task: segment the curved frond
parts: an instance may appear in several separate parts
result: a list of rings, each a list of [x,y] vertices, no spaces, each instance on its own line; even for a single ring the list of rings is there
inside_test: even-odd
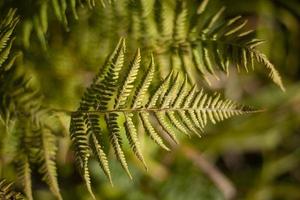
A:
[[[199,78],[204,78],[210,85],[210,82],[207,75],[212,74],[216,79],[220,79],[218,72],[222,71],[228,75],[231,67],[235,67],[239,73],[242,69],[247,72],[254,69],[254,65],[260,63],[267,69],[270,79],[284,91],[284,87],[279,73],[263,53],[259,52],[257,48],[263,41],[256,38],[255,31],[247,29],[247,21],[240,16],[234,17],[230,19],[225,19],[225,6],[216,10],[212,1],[206,0],[200,2],[197,9],[189,9],[190,7],[195,6],[195,2],[180,0],[171,1],[165,0],[148,1],[146,4],[144,0],[134,1],[123,0],[131,5],[126,10],[129,14],[128,18],[125,13],[118,13],[118,5],[113,5],[113,10],[111,18],[121,19],[117,16],[123,16],[123,22],[130,25],[128,34],[144,46],[152,50],[162,75],[164,76],[171,70],[175,70],[184,71],[188,76],[190,84]]]
[[[200,135],[208,121],[215,123],[237,115],[248,113],[257,112],[255,109],[237,104],[231,100],[221,99],[220,95],[211,95],[204,94],[203,90],[199,91],[196,85],[191,86],[188,81],[187,77],[180,74],[171,72],[159,85],[152,82],[155,67],[153,57],[151,57],[147,71],[143,73],[140,65],[141,61],[139,49],[130,63],[128,68],[123,69],[124,55],[124,41],[121,40],[104,65],[104,74],[98,74],[94,79],[94,81],[84,94],[79,109],[72,114],[70,129],[77,160],[80,160],[79,166],[86,166],[85,160],[89,158],[91,148],[98,159],[99,163],[108,179],[111,181],[111,177],[108,165],[109,162],[104,148],[106,132],[117,159],[130,178],[131,177],[122,144],[122,130],[124,130],[132,151],[143,164],[147,168],[143,155],[141,146],[139,141],[138,126],[142,127],[152,140],[164,149],[170,150],[164,143],[165,137],[168,137],[178,144],[177,134],[180,133]],[[106,131],[100,125],[100,121],[105,123]],[[120,71],[125,71],[125,78],[120,75]],[[100,89],[90,90],[92,87]],[[153,88],[150,93],[149,87]],[[87,184],[90,186],[89,179]],[[84,170],[89,170],[84,167]]]

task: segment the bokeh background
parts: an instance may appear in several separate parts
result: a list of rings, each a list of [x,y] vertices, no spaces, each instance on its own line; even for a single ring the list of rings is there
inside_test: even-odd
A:
[[[131,182],[111,154],[114,187],[107,181],[98,165],[95,161],[91,162],[92,183],[97,199],[110,200],[199,200],[243,199],[250,200],[300,200],[300,41],[300,2],[296,0],[254,0],[248,1],[224,0],[214,2],[216,7],[226,6],[225,18],[240,15],[249,20],[248,27],[257,29],[257,37],[266,41],[260,48],[269,58],[280,72],[287,91],[282,91],[266,78],[266,71],[258,65],[255,72],[237,74],[233,69],[228,78],[212,82],[211,90],[223,92],[225,97],[266,110],[262,113],[247,115],[227,120],[216,125],[209,125],[201,139],[182,137],[180,145],[174,146],[172,152],[164,152],[146,138],[141,139],[149,170],[145,171],[140,163],[129,153],[129,166],[134,178]],[[90,82],[107,55],[115,45],[119,37],[127,34],[126,25],[121,19],[109,19],[113,10],[109,7],[96,6],[93,10],[86,7],[79,8],[77,21],[72,17],[72,13],[67,13],[68,25],[59,22],[53,14],[49,14],[47,35],[43,36],[35,33],[34,28],[30,23],[34,15],[36,2],[22,0],[8,0],[12,6],[17,8],[25,25],[18,27],[15,48],[23,51],[24,66],[26,72],[38,86],[44,97],[43,102],[54,109],[76,110],[83,92]],[[91,199],[75,166],[69,138],[63,137],[59,140],[58,161],[58,180],[63,197],[67,200],[80,200]],[[54,199],[45,185],[34,174],[33,181],[34,191],[36,199]],[[129,49],[135,49],[138,45],[133,36],[128,36]],[[67,133],[69,120],[67,115],[60,114]],[[7,5],[1,1],[0,6]],[[125,146],[129,152],[129,146]]]

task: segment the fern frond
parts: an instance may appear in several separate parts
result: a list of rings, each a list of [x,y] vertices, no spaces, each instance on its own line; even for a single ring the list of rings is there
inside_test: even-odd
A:
[[[257,51],[257,46],[262,43],[262,40],[256,39],[254,30],[247,30],[247,20],[243,20],[240,16],[225,20],[223,16],[225,11],[225,6],[215,11],[214,11],[212,2],[205,0],[200,3],[197,11],[189,8],[189,6],[194,6],[191,2],[182,0],[171,1],[165,0],[157,0],[153,3],[149,2],[146,10],[141,0],[134,2],[129,1],[131,6],[127,10],[130,14],[129,19],[125,18],[124,22],[135,17],[135,23],[128,23],[132,26],[139,24],[147,24],[142,26],[147,26],[147,28],[138,28],[130,27],[128,32],[135,40],[140,41],[142,38],[142,45],[152,50],[155,55],[156,61],[163,76],[172,69],[173,70],[179,69],[187,74],[190,82],[194,82],[196,78],[202,77],[210,84],[207,75],[210,74],[219,80],[219,70],[229,74],[229,67],[234,66],[238,72],[245,70],[247,73],[251,67],[256,63],[261,63],[269,72],[269,78],[283,90],[284,90],[283,84],[279,73],[263,53]],[[148,34],[149,30],[153,31],[150,37]],[[119,15],[125,13],[114,13],[112,14]],[[199,71],[199,76],[194,72]],[[140,17],[134,16],[139,13]]]
[[[188,28],[187,25],[187,16],[188,12],[186,6],[186,2],[181,0],[177,0],[177,2],[178,2],[176,6],[175,13],[173,29],[173,39],[178,42],[182,42],[186,40]]]
[[[159,34],[160,32],[164,39],[168,40],[172,38],[173,25],[174,17],[172,11],[175,8],[168,5],[169,4],[165,1],[156,0],[155,7],[155,8],[159,11],[154,14],[155,17],[156,26]]]
[[[85,160],[89,159],[91,148],[98,159],[99,163],[107,177],[111,182],[111,177],[108,165],[108,160],[104,149],[105,141],[104,136],[107,131],[111,145],[118,160],[130,178],[131,177],[122,144],[121,130],[125,130],[126,136],[132,150],[138,159],[147,167],[144,160],[137,130],[137,126],[142,126],[147,134],[156,143],[164,149],[169,150],[163,142],[162,135],[167,136],[175,142],[179,143],[176,134],[182,132],[187,134],[192,133],[199,136],[203,130],[208,121],[215,123],[236,115],[257,112],[257,110],[247,107],[239,105],[230,100],[222,100],[219,94],[211,96],[204,94],[203,90],[199,91],[196,85],[190,86],[187,76],[182,77],[179,73],[170,72],[168,76],[158,85],[152,83],[155,68],[153,56],[144,75],[140,66],[141,61],[139,49],[127,68],[122,68],[124,60],[124,45],[119,43],[104,65],[108,72],[105,75],[101,74],[96,75],[94,81],[84,94],[81,103],[88,101],[87,96],[94,96],[93,103],[86,103],[84,109],[80,108],[72,114],[70,129],[76,156],[80,166],[84,165],[84,170],[88,170]],[[106,103],[102,103],[103,106],[95,106],[95,102],[100,102],[103,97]],[[103,126],[100,127],[100,121],[104,121],[107,130],[102,130]],[[151,84],[156,89],[150,93],[148,90]],[[126,71],[125,78],[119,75],[122,70]],[[97,84],[98,90],[90,90]],[[88,187],[90,187],[90,179],[88,178]],[[91,141],[87,143],[87,137]],[[157,125],[159,129],[154,128]]]
[[[107,60],[104,66],[94,80],[92,84],[86,92],[81,102],[80,107],[81,110],[91,109],[91,105],[93,105],[94,109],[107,109],[108,104],[110,99],[114,91],[115,93],[117,81],[119,77],[119,73],[123,65],[124,61],[125,45],[125,39],[120,39],[116,49]],[[100,94],[102,98],[98,98]]]
[[[0,29],[0,80],[2,77],[1,73],[4,73],[2,72],[9,70],[13,63],[15,59],[15,57],[9,57],[11,48],[13,43],[14,39],[12,36],[12,34],[19,20],[19,18],[20,17],[16,16],[16,9],[10,9],[3,20],[1,20]]]
[[[86,157],[83,163],[83,168],[82,166],[83,170],[82,175],[84,179],[86,186],[88,190],[88,191],[94,200],[95,199],[96,199],[94,194],[92,190],[91,181],[90,175],[88,167],[88,157]]]
[[[117,108],[122,108],[125,104],[127,101],[128,96],[131,94],[132,90],[134,87],[133,83],[137,77],[139,68],[140,68],[140,60],[141,62],[140,50],[138,49],[134,58],[129,68],[130,69],[127,75],[126,74],[126,79],[123,86],[122,87],[118,94],[117,98],[117,102],[116,102],[114,107]]]
[[[147,166],[144,159],[140,145],[140,143],[137,135],[137,131],[132,118],[133,116],[133,114],[129,113],[131,114],[125,114],[125,123],[124,125],[126,130],[126,134],[129,141],[129,143],[133,151],[136,155],[138,159],[142,162],[145,168],[147,169]]]
[[[98,161],[105,174],[108,178],[111,184],[113,185],[113,184],[110,171],[107,157],[103,148],[98,140],[95,135],[92,135],[92,139],[93,143],[92,146],[94,150],[94,153],[97,155]]]
[[[145,96],[153,78],[154,74],[155,67],[153,55],[151,55],[151,60],[149,65],[148,70],[144,77],[143,77],[142,81],[136,91],[135,97],[132,106],[134,108],[139,108],[143,105],[143,101],[145,98]]]
[[[113,0],[84,0],[86,1],[78,0],[42,0],[33,2],[28,0],[26,0],[13,4],[22,12],[24,12],[24,6],[27,10],[23,16],[24,17],[24,21],[22,25],[23,33],[23,44],[27,49],[30,45],[30,41],[32,34],[36,35],[42,47],[45,49],[47,48],[47,37],[49,21],[51,21],[53,15],[68,31],[69,22],[70,18],[73,19],[73,18],[77,20],[79,18],[77,13],[78,7],[87,7],[90,9],[92,9],[99,5],[103,7],[110,5]],[[12,2],[8,1],[3,3],[3,7],[11,7],[11,3]],[[73,16],[69,17],[69,11]],[[30,7],[26,6],[30,4]]]
[[[62,198],[61,194],[60,193],[57,179],[56,164],[55,160],[57,147],[56,146],[54,137],[50,131],[46,129],[42,129],[38,131],[38,133],[41,138],[41,144],[42,148],[39,152],[37,156],[37,161],[39,165],[39,172],[42,176],[43,181],[45,181],[48,185],[53,194],[55,195],[57,199],[61,200]]]
[[[108,126],[108,128],[110,132],[110,137],[111,143],[115,152],[115,154],[117,158],[126,172],[130,179],[132,179],[131,173],[129,171],[128,166],[122,147],[122,142],[120,134],[119,126],[117,120],[120,114],[116,113],[113,112],[106,115],[105,114],[105,119]]]
[[[100,127],[99,120],[99,116],[96,114],[88,114],[84,116],[85,120],[85,122],[87,125],[87,134],[89,135],[90,139],[90,144],[91,142],[93,143],[92,147],[95,154],[96,154],[99,161],[101,167],[105,173],[111,183],[112,183],[111,174],[110,176],[110,171],[108,163],[106,154],[104,149],[103,142],[103,134]]]
[[[267,68],[270,70],[269,75],[273,82],[279,86],[283,91],[284,89],[279,73],[266,57],[266,56],[255,49],[262,41],[255,38],[252,30],[244,30],[247,23],[247,20],[241,21],[239,16],[223,22],[220,17],[224,12],[225,8],[223,6],[219,11],[212,16],[208,21],[204,23],[206,25],[196,25],[190,31],[195,33],[193,37],[191,34],[190,38],[194,38],[191,43],[192,51],[200,54],[200,60],[202,56],[204,70],[202,66],[199,70],[203,72],[205,69],[205,71],[214,75],[218,78],[215,74],[216,66],[221,70],[229,74],[229,65],[235,65],[239,72],[242,67],[248,72],[249,65],[253,65],[254,61],[260,62]],[[196,60],[195,66],[199,66],[200,61],[198,56],[194,54],[192,58],[195,62]],[[201,14],[205,14],[205,9],[201,9]],[[202,15],[198,15],[199,22]],[[264,57],[264,62],[259,57]],[[257,58],[253,55],[261,55]]]
[[[90,152],[90,148],[87,133],[87,125],[85,124],[85,120],[83,115],[77,113],[73,113],[71,118],[70,127],[70,131],[71,135],[70,136],[73,143],[73,147],[75,148],[75,154],[76,164],[79,169],[79,170],[85,181],[87,188],[94,200],[95,198],[91,188],[91,184],[89,172],[88,167],[88,162],[91,154]],[[95,146],[96,149],[99,146]]]
[[[259,62],[266,66],[269,70],[270,71],[269,74],[270,78],[284,91],[285,91],[285,89],[281,80],[280,74],[279,73],[271,62],[267,59],[266,55],[265,55],[258,51],[253,51],[253,53],[257,60]],[[248,59],[244,59],[245,61]]]
[[[28,155],[24,155],[22,158],[18,159],[19,163],[18,164],[18,174],[19,180],[21,183],[23,187],[23,190],[28,200],[33,200],[32,191],[31,173],[30,162],[28,157],[26,156]]]
[[[31,168],[33,164],[39,166],[39,171],[42,175],[42,179],[49,185],[51,191],[58,199],[62,199],[59,190],[57,182],[56,164],[55,159],[57,145],[54,131],[49,129],[50,118],[52,116],[48,109],[43,107],[41,101],[42,96],[24,72],[21,67],[22,63],[20,58],[17,63],[15,60],[19,54],[11,55],[11,51],[14,38],[12,36],[14,30],[19,19],[16,15],[16,9],[11,9],[6,16],[0,23],[0,110],[0,117],[4,122],[7,129],[13,124],[13,130],[17,140],[18,155],[14,155],[14,160],[19,166],[17,171],[25,193],[28,199],[32,199]]]
[[[28,199],[32,199],[30,167],[34,164],[39,166],[39,171],[42,175],[43,180],[48,184],[52,192],[56,195],[58,199],[61,199],[56,178],[56,166],[55,162],[56,142],[56,138],[55,134],[52,130],[48,129],[50,120],[47,119],[52,117],[48,109],[42,108],[41,101],[41,96],[38,90],[29,84],[28,80],[23,73],[19,74],[18,71],[18,65],[13,65],[9,70],[4,73],[4,78],[1,82],[0,90],[1,108],[1,117],[7,120],[6,124],[9,124],[13,120],[16,124],[14,128],[18,135],[18,150],[20,151],[15,160],[18,165],[22,165],[18,169],[20,179],[25,193]],[[37,155],[32,155],[34,152],[38,152]],[[41,129],[46,130],[47,131],[38,131]]]
[[[25,198],[19,193],[12,190],[12,183],[7,183],[7,181],[5,180],[1,180],[0,183],[0,198],[4,200],[10,200],[8,199],[19,200],[24,200]]]
[[[170,149],[164,144],[163,140],[159,135],[158,133],[153,126],[150,121],[149,116],[151,114],[144,112],[146,113],[141,112],[140,114],[141,120],[145,129],[146,132],[152,140],[156,143],[162,148],[168,151],[170,151]]]
[[[177,144],[180,142],[178,140],[175,133],[174,134],[174,129],[175,128],[171,127],[170,121],[167,121],[166,117],[165,119],[165,114],[161,112],[156,112],[158,113],[155,113],[156,118],[159,124],[168,136]]]

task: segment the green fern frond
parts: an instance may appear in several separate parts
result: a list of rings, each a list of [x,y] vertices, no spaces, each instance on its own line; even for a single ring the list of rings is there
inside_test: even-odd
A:
[[[126,135],[129,141],[130,147],[131,145],[132,150],[136,155],[138,159],[142,162],[145,168],[147,169],[147,166],[144,159],[140,145],[139,138],[138,140],[137,130],[135,126],[132,117],[133,119],[133,114],[129,113],[131,114],[125,114],[125,124],[124,124],[126,131]]]
[[[57,143],[56,137],[51,130],[46,128],[47,125],[41,123],[45,120],[39,121],[39,120],[49,116],[42,116],[49,113],[43,112],[40,114],[38,114],[40,118],[35,120],[33,115],[33,119],[28,120],[25,116],[21,115],[18,119],[16,128],[20,131],[21,137],[20,135],[19,153],[16,157],[17,170],[18,178],[21,184],[25,194],[28,199],[33,199],[32,194],[32,184],[31,175],[32,167],[35,166],[38,168],[38,171],[41,175],[43,180],[49,187],[51,191],[56,197],[58,199],[62,199],[59,190],[57,179],[56,161],[56,155]]]
[[[61,200],[62,198],[59,189],[57,178],[56,161],[55,163],[57,147],[55,143],[56,139],[55,138],[49,130],[42,128],[44,129],[38,130],[38,134],[40,135],[41,139],[41,146],[42,148],[38,153],[36,158],[39,165],[39,172],[42,176],[43,181],[45,181],[48,185],[53,194],[55,195],[57,199]]]
[[[76,148],[76,158],[77,164],[81,170],[84,166],[84,162],[89,158],[90,154],[90,150],[86,133],[87,129],[85,124],[83,116],[78,114],[77,115],[73,114],[72,116],[70,128],[71,128],[70,131],[72,133],[71,138],[73,140],[74,148]]]
[[[57,145],[55,141],[56,139],[53,132],[45,127],[50,127],[48,118],[52,116],[48,109],[42,107],[41,101],[42,95],[29,80],[22,69],[22,63],[20,58],[17,62],[15,62],[18,54],[11,56],[11,51],[13,40],[12,34],[19,19],[16,15],[16,10],[11,9],[3,20],[1,20],[0,27],[0,103],[0,116],[7,130],[13,125],[13,130],[17,140],[17,147],[18,153],[13,157],[15,157],[14,161],[19,165],[18,170],[18,175],[21,181],[25,193],[28,199],[32,199],[31,178],[31,165],[39,165],[39,171],[43,176],[43,180],[47,182],[52,192],[56,195],[58,199],[61,199],[56,178],[55,154]],[[37,127],[46,131],[36,131]],[[6,138],[8,134],[12,134],[8,132],[2,136]],[[32,155],[37,151],[37,155]]]
[[[224,22],[220,22],[220,20],[215,17],[223,13],[224,9],[222,7],[217,14],[210,20],[209,25],[199,28],[201,33],[193,43],[193,45],[202,56],[203,64],[207,72],[214,74],[214,69],[216,65],[221,70],[229,74],[229,65],[235,65],[239,72],[243,67],[248,73],[250,65],[253,70],[254,61],[261,63],[270,70],[270,77],[283,91],[284,89],[279,73],[266,57],[266,56],[255,49],[262,41],[255,38],[254,37],[253,31],[244,30],[247,21],[243,21],[239,24],[239,17],[236,17]],[[196,63],[201,63],[201,58],[193,56]],[[203,72],[203,68],[198,70]],[[261,56],[264,58],[262,62]],[[196,30],[199,27],[195,27]]]
[[[144,127],[146,132],[152,140],[156,143],[162,148],[168,151],[170,151],[170,149],[164,144],[163,140],[157,131],[152,124],[150,120],[150,115],[149,113],[145,113],[141,112],[142,113],[139,113]]]
[[[148,70],[144,77],[141,79],[143,80],[137,88],[135,95],[135,97],[132,106],[134,108],[140,108],[143,104],[144,103],[143,101],[145,98],[145,96],[150,85],[152,81],[154,74],[155,67],[153,55],[151,55],[151,60],[149,65]]]
[[[178,140],[176,134],[182,132],[189,135],[194,134],[200,136],[204,128],[208,121],[215,123],[237,115],[248,113],[257,112],[257,110],[247,107],[239,105],[230,100],[222,100],[219,95],[210,96],[198,90],[196,85],[191,86],[188,82],[187,76],[182,77],[179,73],[171,73],[158,85],[152,83],[155,67],[153,58],[152,56],[145,75],[140,69],[141,57],[138,49],[128,68],[123,67],[124,59],[124,42],[122,39],[104,65],[104,74],[98,74],[91,85],[84,94],[79,109],[72,114],[70,127],[76,158],[79,162],[79,168],[86,171],[87,161],[90,156],[91,148],[98,159],[99,163],[108,179],[111,181],[111,177],[108,165],[109,161],[105,152],[104,147],[106,133],[108,132],[111,145],[118,160],[130,178],[131,177],[123,148],[122,134],[121,130],[125,130],[126,137],[134,154],[143,164],[147,168],[144,160],[137,130],[137,126],[142,126],[152,140],[164,149],[169,150],[163,142],[162,136],[168,137],[178,144]],[[107,130],[102,130],[103,126],[100,127],[100,121],[104,121]],[[125,72],[125,79],[119,74],[124,70]],[[149,93],[150,86],[157,89]],[[88,186],[90,189],[90,179],[88,178]],[[158,125],[160,130],[153,128]]]
[[[75,148],[75,152],[76,164],[79,169],[80,172],[84,179],[89,192],[93,198],[94,199],[96,198],[95,197],[92,191],[91,186],[90,176],[88,168],[88,163],[91,153],[88,137],[86,131],[88,131],[87,126],[85,122],[84,116],[80,114],[73,114],[71,119],[70,126],[71,139],[73,143],[73,147]],[[93,147],[94,146],[97,152],[102,151],[97,144],[93,141],[94,143]],[[98,157],[100,161],[100,165],[106,157],[107,156],[101,156],[101,158],[99,153]]]
[[[253,51],[254,57],[256,57],[256,60],[264,65],[268,68],[270,72],[269,73],[270,78],[278,85],[279,85],[282,90],[285,91],[285,89],[282,83],[281,78],[279,73],[271,62],[267,59],[266,55],[265,55],[258,51]],[[243,59],[246,60],[248,59]]]
[[[170,11],[165,9],[166,6],[164,1],[155,1],[155,3],[154,5],[159,11],[155,13],[154,18],[156,27],[155,28],[165,36],[163,37],[170,37],[172,30],[172,24],[170,24],[166,23],[166,19],[167,13],[165,12]]]
[[[121,39],[118,44],[116,49],[106,61],[103,68],[95,78],[93,82],[86,92],[81,102],[79,110],[85,110],[93,108],[89,105],[92,105],[94,109],[107,109],[108,104],[111,96],[116,89],[117,81],[119,77],[119,72],[122,67],[124,62],[125,44],[125,40]],[[102,98],[97,97],[101,94]]]
[[[11,200],[9,199],[18,200],[24,200],[25,198],[19,193],[12,190],[12,183],[7,183],[7,181],[5,180],[1,180],[0,183],[0,198],[4,200]]]
[[[108,163],[106,154],[104,149],[103,140],[103,134],[101,130],[99,120],[99,116],[96,114],[88,114],[83,117],[85,117],[85,121],[87,125],[87,134],[89,135],[90,139],[90,143],[93,143],[92,148],[98,159],[101,167],[112,184],[109,166]]]
[[[131,93],[134,86],[133,84],[135,80],[137,77],[140,66],[141,57],[140,54],[140,50],[138,49],[134,58],[132,62],[129,67],[129,69],[130,69],[128,73],[125,77],[126,77],[126,79],[122,88],[119,92],[117,97],[117,101],[115,104],[114,108],[116,109],[124,107],[126,102],[127,102],[127,99]]]
[[[45,50],[47,47],[47,39],[48,27],[50,23],[53,15],[64,27],[67,31],[68,29],[70,18],[73,19],[73,18],[77,20],[79,17],[77,11],[79,7],[89,7],[87,8],[92,9],[99,5],[102,7],[104,7],[111,4],[113,0],[84,0],[86,1],[78,0],[42,0],[33,2],[28,0],[23,0],[21,1],[17,1],[16,3],[8,1],[3,3],[5,7],[15,7],[23,14],[24,20],[22,24],[22,34],[23,44],[27,49],[30,45],[30,41],[32,34],[35,34],[41,45]],[[31,9],[30,12],[24,10],[24,6],[27,9]],[[69,11],[73,16],[69,17]],[[30,4],[30,7],[26,6]]]
[[[21,182],[23,189],[24,192],[28,200],[33,200],[32,191],[31,173],[30,162],[28,156],[25,154],[23,157],[18,159],[18,177],[20,182]]]
[[[173,29],[173,39],[177,42],[182,42],[186,40],[188,28],[187,25],[187,18],[188,12],[186,6],[186,2],[184,1],[178,1],[178,2],[175,9],[175,13]]]
[[[225,8],[223,7],[209,18],[207,21],[201,22],[201,20],[206,19],[201,15],[209,15],[207,10],[202,6],[201,10],[200,15],[195,15],[199,22],[190,28],[191,35],[189,37],[190,46],[193,53],[191,59],[194,60],[194,64],[200,72],[214,74],[218,80],[216,73],[215,75],[215,70],[221,70],[228,74],[229,72],[229,66],[233,65],[237,67],[238,71],[243,67],[248,73],[249,65],[253,66],[254,61],[261,63],[268,69],[270,70],[269,75],[273,82],[279,86],[283,91],[284,89],[279,73],[266,57],[266,56],[255,49],[262,41],[255,38],[252,30],[245,30],[247,20],[241,21],[239,17],[235,17],[229,20],[222,21],[221,16],[224,12]],[[261,56],[265,59],[260,59]],[[199,67],[199,64],[204,66]],[[208,2],[202,2],[206,4]]]
[[[101,146],[99,141],[98,140],[95,135],[92,135],[92,139],[93,143],[92,144],[92,148],[94,149],[94,153],[97,155],[98,161],[105,174],[108,178],[111,184],[113,185],[110,171],[108,161],[107,156],[104,151],[102,146]]]
[[[129,23],[130,27],[128,33],[133,38],[138,41],[142,41],[142,45],[152,50],[162,75],[164,76],[171,70],[169,69],[184,71],[188,76],[190,83],[195,81],[199,77],[203,78],[210,84],[207,75],[211,74],[217,79],[219,79],[218,71],[224,71],[228,76],[231,66],[234,66],[238,72],[244,70],[247,72],[254,68],[254,63],[261,63],[269,72],[269,78],[283,90],[285,90],[279,73],[263,53],[257,51],[257,46],[264,41],[255,38],[255,31],[246,29],[247,20],[243,20],[240,16],[225,20],[224,17],[225,7],[221,7],[218,11],[214,11],[212,1],[204,0],[200,3],[197,10],[188,8],[193,5],[190,1],[178,0],[174,1],[162,0],[150,1],[144,5],[143,0],[128,3],[131,5],[127,10],[129,16],[127,19],[125,13],[113,13],[118,11],[116,8],[111,15],[124,16],[123,23]]]
[[[14,9],[10,9],[3,20],[1,20],[0,29],[0,80],[1,80],[3,72],[9,70],[13,63],[16,57],[16,56],[11,57],[9,56],[14,39],[12,36],[14,30],[19,20],[19,18],[16,14],[16,10]]]
[[[106,114],[105,117],[106,123],[110,132],[110,136],[111,144],[112,145],[116,156],[119,161],[126,172],[130,179],[132,179],[131,173],[130,172],[128,168],[128,166],[122,147],[122,142],[120,134],[120,127],[117,121],[119,117],[119,114],[117,113],[111,112],[113,113]]]

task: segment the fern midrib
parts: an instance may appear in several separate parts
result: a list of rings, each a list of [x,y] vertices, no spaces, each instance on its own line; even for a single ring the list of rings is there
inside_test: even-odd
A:
[[[139,112],[137,113],[144,112],[167,112],[178,111],[176,112],[185,111],[195,111],[214,112],[237,112],[250,113],[254,113],[263,112],[263,110],[250,110],[234,109],[212,108],[139,108],[135,109],[121,109],[101,110],[93,110],[85,111],[83,110],[72,112],[69,113],[91,113],[89,114],[96,113],[94,114],[101,113],[110,113],[119,112],[128,113]]]
[[[214,39],[210,37],[204,38],[200,36],[195,39],[191,40],[187,38],[186,42],[181,42],[179,43],[191,45],[192,44],[196,41],[201,42],[208,42],[221,44],[236,47],[241,48],[246,50],[250,52],[257,53],[258,53],[256,49],[254,48],[248,47],[250,46],[240,44],[235,42],[227,41],[229,40],[223,40],[222,42],[222,38],[220,38]],[[167,48],[162,50],[160,49],[158,49],[153,50],[158,54],[162,54],[169,50]],[[166,42],[165,40],[164,42]],[[171,43],[172,45],[172,42]]]

